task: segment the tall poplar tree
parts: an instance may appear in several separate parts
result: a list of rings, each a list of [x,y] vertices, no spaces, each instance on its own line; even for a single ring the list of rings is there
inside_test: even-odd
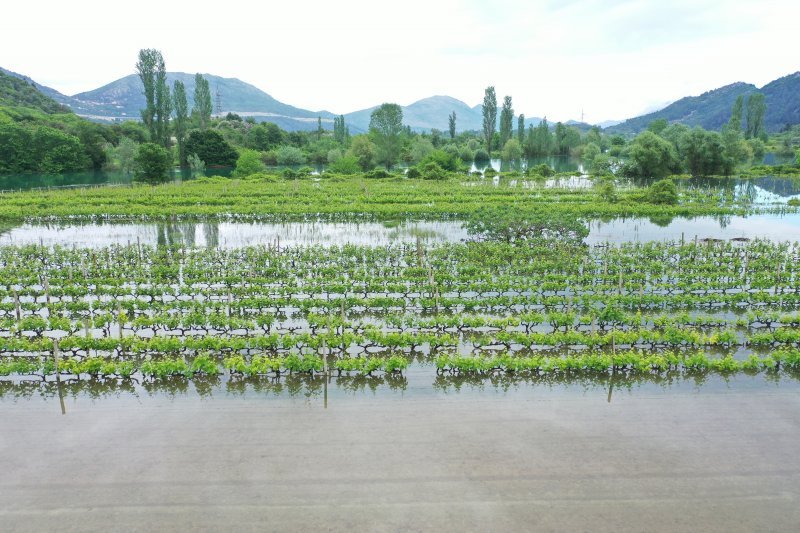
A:
[[[483,102],[483,132],[486,144],[487,153],[491,155],[493,139],[496,127],[497,115],[497,100],[494,86],[490,86],[485,89],[485,94]]]
[[[155,49],[141,49],[136,66],[137,72],[143,85],[146,107],[141,112],[142,119],[149,132],[151,141],[165,147],[169,146],[169,116],[171,112],[171,101],[169,88],[166,82],[166,73],[164,61],[161,52]]]
[[[520,114],[518,118],[517,131],[517,136],[520,146],[524,146],[525,140],[525,114]]]
[[[188,165],[187,157],[185,151],[185,139],[187,130],[188,112],[188,106],[185,85],[179,80],[175,80],[173,87],[173,104],[175,115],[174,124],[174,133],[176,138],[178,150],[179,162],[180,166],[184,167]]]
[[[448,120],[449,132],[451,140],[454,140],[456,135],[456,112],[454,111],[449,115]]]
[[[505,96],[502,107],[500,118],[500,147],[505,146],[505,143],[512,137],[514,111],[512,105],[512,100],[511,96]]]
[[[212,111],[212,103],[210,89],[208,81],[199,73],[195,74],[194,106],[191,114],[196,117],[199,129],[203,130],[207,128],[209,124]]]

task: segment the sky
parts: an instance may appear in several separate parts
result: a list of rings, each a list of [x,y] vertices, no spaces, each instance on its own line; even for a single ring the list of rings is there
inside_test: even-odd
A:
[[[255,2],[237,0],[180,2],[167,0],[126,2],[49,0],[37,2],[9,2],[3,7],[0,37],[0,65],[70,95],[90,90],[134,72],[139,48],[159,48],[170,71],[200,72],[241,79],[260,88],[282,102],[306,109],[345,113],[387,102],[405,105],[432,95],[450,95],[472,106],[482,102],[485,87],[495,85],[498,98],[512,95],[515,112],[556,120],[585,119],[591,123],[624,119],[660,108],[674,100],[739,81],[762,85],[800,69],[796,40],[800,3],[795,0],[409,0],[389,2],[355,0]]]

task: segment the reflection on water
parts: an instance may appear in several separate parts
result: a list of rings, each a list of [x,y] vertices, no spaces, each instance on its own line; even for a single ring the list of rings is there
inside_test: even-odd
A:
[[[179,377],[154,381],[85,379],[60,381],[22,380],[0,380],[0,402],[35,401],[52,402],[55,410],[68,415],[71,405],[80,400],[116,400],[157,398],[161,399],[231,397],[247,398],[256,397],[318,399],[327,407],[333,406],[338,399],[367,395],[377,398],[395,398],[408,396],[427,396],[441,394],[504,393],[523,390],[545,390],[567,395],[584,395],[589,392],[597,393],[598,401],[613,402],[615,395],[692,394],[702,388],[704,392],[751,389],[755,391],[779,388],[800,389],[800,373],[773,370],[762,372],[726,374],[697,371],[674,371],[657,374],[623,373],[589,376],[584,373],[535,375],[524,374],[460,375],[436,375],[432,368],[414,365],[406,375],[381,375],[335,376],[292,374],[280,378],[227,376],[185,378]]]
[[[725,240],[742,238],[749,239],[761,238],[776,241],[800,241],[800,213],[781,215],[774,214],[764,215],[740,216],[698,217],[691,219],[664,217],[645,219],[639,218],[604,221],[595,221],[590,224],[590,233],[586,240],[587,244],[662,241],[669,241],[713,239],[721,239]]]
[[[326,246],[350,244],[368,246],[383,246],[395,243],[412,243],[419,240],[431,243],[460,242],[470,239],[470,235],[461,221],[423,221],[391,223],[294,222],[290,223],[246,222],[215,222],[175,221],[154,223],[25,224],[8,230],[0,236],[0,245],[18,245],[41,244],[49,246],[102,248],[113,245],[186,246],[232,248],[251,246]],[[590,222],[590,232],[586,240],[587,244],[706,239],[762,238],[777,241],[800,241],[800,213],[741,216],[707,216],[690,219],[666,217],[616,219]]]

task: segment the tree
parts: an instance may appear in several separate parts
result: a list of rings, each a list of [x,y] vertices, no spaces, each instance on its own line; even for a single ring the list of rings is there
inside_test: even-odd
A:
[[[544,118],[535,128],[531,125],[529,129],[525,145],[525,151],[528,156],[545,156],[550,154],[553,149],[554,142],[553,135],[550,131],[546,118]]]
[[[493,139],[496,127],[497,113],[497,102],[495,90],[494,86],[490,86],[485,89],[485,94],[483,104],[483,132],[486,145],[486,150],[489,155],[491,155]]]
[[[210,120],[212,109],[212,105],[210,89],[208,81],[198,72],[195,76],[194,105],[192,110],[192,114],[196,119],[199,127],[202,131],[207,128]]]
[[[677,159],[674,146],[668,141],[650,131],[644,131],[631,142],[629,161],[624,165],[624,173],[633,177],[647,177],[662,178],[669,175],[678,168]]]
[[[517,131],[517,138],[518,142],[522,147],[525,143],[525,114],[520,114],[518,118]]]
[[[509,139],[505,144],[502,151],[502,158],[507,161],[512,161],[520,159],[522,155],[522,148],[517,139]]]
[[[188,164],[185,148],[188,116],[188,105],[184,83],[176,79],[173,86],[174,87],[173,94],[175,116],[174,125],[174,131],[177,143],[179,163],[180,167],[186,167]]]
[[[398,104],[385,103],[372,112],[369,126],[370,136],[376,147],[376,157],[378,162],[384,164],[388,171],[397,160],[401,149],[401,134],[403,130],[402,120],[403,116],[402,110]]]
[[[372,169],[375,155],[375,147],[368,137],[363,135],[360,135],[353,138],[349,151],[350,155],[356,158],[360,167],[364,171]]]
[[[261,160],[260,153],[254,150],[244,149],[243,148],[236,163],[236,167],[233,174],[236,177],[246,177],[266,170]]]
[[[318,142],[321,139],[324,133],[324,130],[322,124],[321,117],[318,116],[318,122],[316,134]]]
[[[753,93],[747,98],[746,121],[746,138],[761,138],[765,137],[764,122],[764,117],[766,109],[765,97],[763,93]]]
[[[238,154],[234,148],[228,143],[220,133],[214,130],[194,130],[188,136],[185,150],[187,154],[194,154],[208,166],[216,166],[231,167],[235,165],[238,159]]]
[[[172,110],[172,100],[169,87],[167,83],[165,67],[162,61],[156,75],[156,127],[158,143],[168,149],[170,145],[170,118]]]
[[[135,178],[138,181],[142,181],[153,184],[165,182],[168,178],[168,172],[172,164],[172,157],[170,153],[166,148],[154,143],[144,143],[139,146],[135,160],[136,171]]]
[[[166,82],[166,71],[163,57],[160,51],[153,49],[142,49],[139,53],[139,59],[136,64],[136,68],[143,85],[143,91],[145,98],[145,109],[141,110],[142,119],[149,132],[151,141],[168,148],[169,139],[168,129],[171,107],[170,92]]]
[[[155,120],[156,109],[155,100],[155,73],[159,60],[164,62],[159,51],[152,49],[141,49],[139,52],[139,58],[136,64],[136,69],[143,86],[143,93],[145,97],[145,109],[140,111],[143,123],[148,130],[151,141],[156,139]]]
[[[666,205],[677,205],[679,200],[677,189],[674,182],[669,179],[663,179],[654,183],[644,191],[644,199],[647,203]]]
[[[341,146],[346,147],[348,146],[350,137],[349,130],[345,123],[345,119],[343,115],[334,118],[334,138]]]
[[[456,112],[454,111],[449,115],[448,119],[449,125],[449,132],[451,140],[454,140],[456,135]]]
[[[739,95],[733,106],[730,119],[729,118],[728,127],[737,132],[741,132],[742,128],[743,110],[744,100],[742,95]]]
[[[505,95],[500,117],[500,146],[504,147],[507,141],[511,138],[513,131],[513,121],[514,113],[512,105],[512,100],[511,96],[506,96]]]

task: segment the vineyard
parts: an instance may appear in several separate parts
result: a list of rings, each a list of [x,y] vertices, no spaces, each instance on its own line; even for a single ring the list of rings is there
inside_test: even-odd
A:
[[[273,220],[377,220],[415,218],[435,219],[462,218],[480,208],[509,207],[532,213],[557,211],[580,217],[613,217],[628,216],[655,217],[746,214],[756,207],[746,198],[735,199],[733,191],[710,187],[682,187],[680,205],[653,204],[641,201],[642,188],[629,185],[619,187],[617,200],[613,203],[603,200],[594,187],[576,187],[570,185],[571,176],[548,181],[505,179],[497,182],[470,178],[456,181],[411,180],[400,177],[385,179],[368,179],[360,177],[290,180],[262,175],[260,179],[231,180],[226,178],[205,178],[178,184],[168,184],[155,187],[142,186],[4,193],[0,205],[0,221],[101,219],[106,220],[133,219],[209,218]],[[757,210],[785,210],[786,206],[762,205]]]
[[[34,246],[0,248],[0,382],[141,382],[207,381],[223,375],[232,382],[313,383],[321,374],[356,387],[387,383],[398,388],[411,367],[427,372],[435,384],[479,379],[604,379],[615,376],[651,378],[734,373],[800,373],[800,245],[765,241],[653,243],[593,246],[545,241],[525,245],[479,242],[426,246],[419,242],[387,246],[279,247],[262,246],[233,249],[115,246],[97,250]]]

